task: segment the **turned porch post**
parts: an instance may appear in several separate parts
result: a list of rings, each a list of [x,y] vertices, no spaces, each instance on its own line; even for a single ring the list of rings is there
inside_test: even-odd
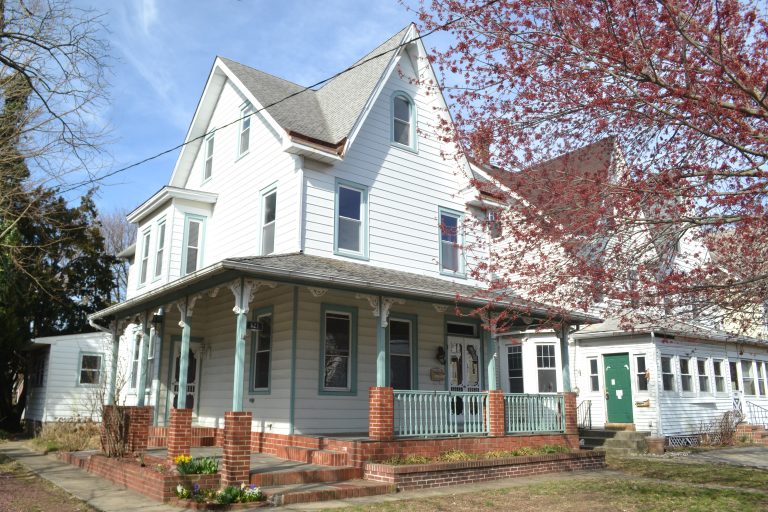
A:
[[[148,357],[148,353],[150,334],[151,336],[150,330],[148,312],[145,311],[144,317],[144,321],[141,327],[141,338],[139,356],[138,378],[136,387],[137,389],[137,406],[145,406]]]
[[[115,401],[115,396],[117,384],[117,376],[119,355],[120,321],[119,323],[116,318],[112,323],[111,357],[110,366],[110,370],[107,377],[107,388],[106,405],[114,405]]]
[[[562,370],[563,392],[569,392],[572,390],[571,385],[570,371],[569,350],[568,344],[569,332],[569,324],[564,323],[559,330]]]

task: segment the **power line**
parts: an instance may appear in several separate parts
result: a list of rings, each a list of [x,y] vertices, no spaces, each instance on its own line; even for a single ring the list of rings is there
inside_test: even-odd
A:
[[[411,43],[422,40],[438,31],[443,30],[472,14],[479,12],[498,2],[500,0],[490,0],[490,1],[468,12],[432,29],[426,33],[404,42],[392,49],[368,57],[331,76],[284,97],[223,125],[177,145],[136,162],[109,172],[99,177],[78,183],[59,192],[64,194],[86,185],[95,183],[137,167],[180,149],[194,142],[205,138],[219,130],[240,122],[246,118],[261,112],[301,94],[321,86],[328,82],[365,64],[381,57],[397,51]]]

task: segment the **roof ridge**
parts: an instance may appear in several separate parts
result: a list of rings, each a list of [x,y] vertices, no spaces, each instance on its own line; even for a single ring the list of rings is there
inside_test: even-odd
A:
[[[217,55],[217,59],[218,58],[226,62],[233,63],[264,75],[274,78],[291,85],[300,88],[309,90],[315,93],[315,90],[307,86],[302,85],[287,79],[274,74],[251,66],[229,58]]]

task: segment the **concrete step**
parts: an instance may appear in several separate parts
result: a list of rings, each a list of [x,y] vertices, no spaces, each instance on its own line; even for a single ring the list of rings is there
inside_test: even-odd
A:
[[[262,487],[262,491],[276,506],[312,502],[388,494],[396,492],[396,486],[392,484],[362,480],[350,480],[343,482],[328,484],[302,484],[272,487]]]
[[[346,466],[348,467],[342,467],[290,470],[255,473],[251,473],[250,478],[250,483],[262,487],[268,487],[315,483],[332,483],[341,482],[349,480],[358,479],[362,476],[362,470],[358,468]]]
[[[579,438],[612,438],[619,432],[614,430],[594,429],[579,429]]]

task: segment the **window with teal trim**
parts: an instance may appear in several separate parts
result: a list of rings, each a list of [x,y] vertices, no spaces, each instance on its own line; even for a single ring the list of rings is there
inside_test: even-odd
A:
[[[324,319],[323,373],[323,389],[329,391],[350,391],[352,387],[351,379],[352,375],[352,330],[353,314],[346,312],[326,311]]]
[[[412,389],[412,374],[413,326],[410,320],[390,318],[389,325],[390,382],[391,387],[395,389],[407,390]]]
[[[392,140],[396,143],[410,148],[414,148],[415,131],[414,114],[415,109],[412,100],[404,93],[398,93],[393,96],[392,105]]]
[[[460,213],[440,209],[439,214],[440,248],[440,269],[442,273],[459,274],[463,273],[463,252],[460,227],[462,216]]]
[[[251,389],[254,391],[267,391],[270,386],[270,367],[273,329],[272,314],[268,313],[255,316],[259,326],[259,330],[255,333],[252,346],[252,357],[253,379]]]
[[[339,182],[336,186],[335,248],[338,254],[362,257],[367,256],[367,188],[349,183]]]
[[[276,202],[276,189],[272,189],[262,194],[262,222],[261,245],[261,255],[268,255],[274,253],[275,241]]]

